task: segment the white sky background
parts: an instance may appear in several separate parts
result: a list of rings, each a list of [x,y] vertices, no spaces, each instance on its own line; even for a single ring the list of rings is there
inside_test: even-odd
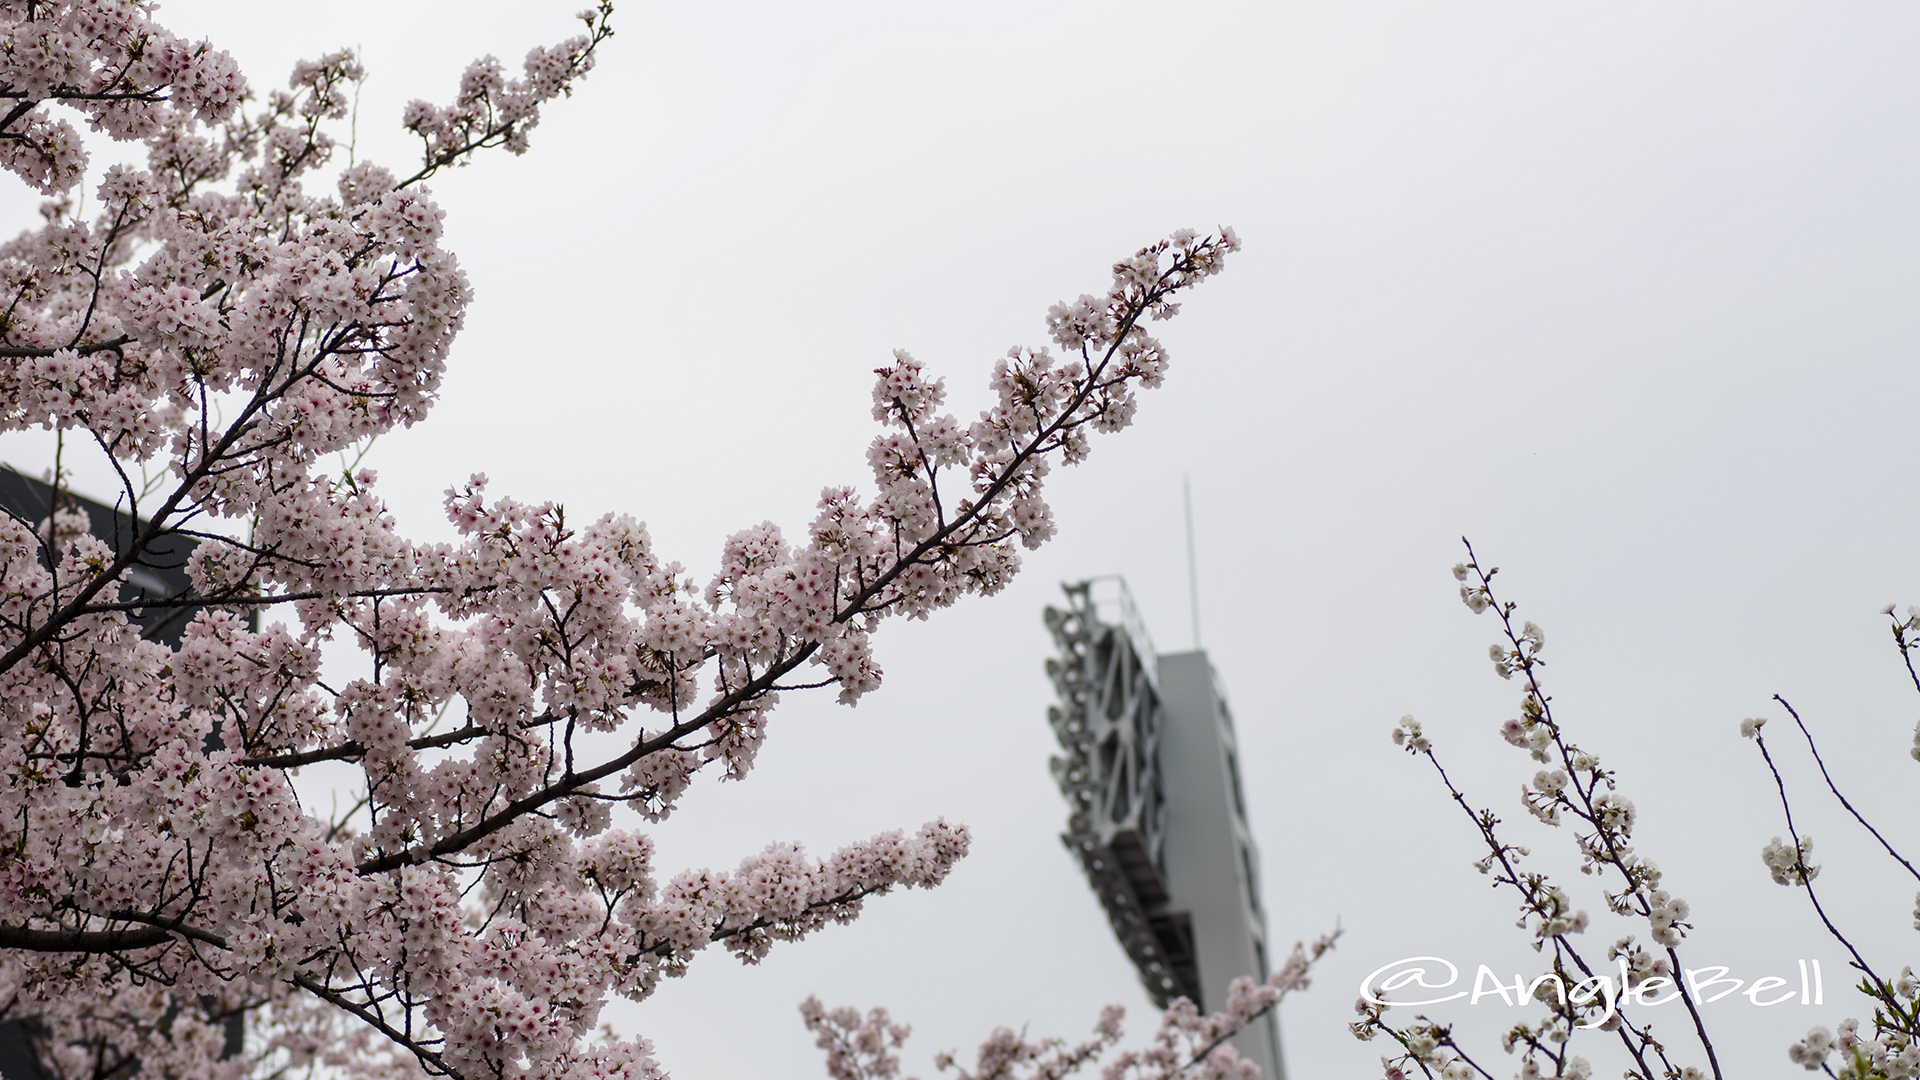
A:
[[[1736,722],[1764,713],[1815,838],[1831,906],[1895,972],[1912,951],[1912,890],[1830,810],[1771,693],[1799,705],[1861,808],[1911,842],[1913,696],[1877,609],[1920,599],[1913,447],[1920,14],[1911,4],[1141,3],[883,3],[623,5],[599,68],[570,100],[550,105],[524,159],[497,153],[431,184],[477,296],[434,415],[377,445],[369,462],[409,536],[444,537],[440,491],[482,470],[498,495],[561,501],[580,519],[627,510],[704,580],[727,533],[769,517],[799,536],[824,483],[866,482],[870,371],[903,346],[946,375],[958,414],[979,409],[991,361],[1014,342],[1041,344],[1047,304],[1105,287],[1111,261],[1179,226],[1235,225],[1247,248],[1163,330],[1175,367],[1130,429],[1052,481],[1060,534],[1005,594],[878,636],[888,684],[854,711],[790,695],[749,783],[702,783],[658,836],[662,868],[730,864],[771,840],[802,839],[814,852],[942,814],[973,826],[974,852],[941,890],[884,897],[863,917],[743,970],[718,950],[643,1005],[609,1011],[683,1077],[824,1075],[793,1006],[808,993],[910,1019],[909,1068],[1004,1024],[1079,1038],[1108,1000],[1127,1003],[1137,1039],[1154,1016],[1058,833],[1066,814],[1049,775],[1042,610],[1066,578],[1125,573],[1162,648],[1188,640],[1179,478],[1192,474],[1205,641],[1233,699],[1275,941],[1347,928],[1312,992],[1287,1003],[1282,1026],[1294,1078],[1376,1075],[1380,1051],[1344,1031],[1363,974],[1415,953],[1534,973],[1510,900],[1473,873],[1474,833],[1428,771],[1386,741],[1401,713],[1420,716],[1468,794],[1499,811],[1597,915],[1594,883],[1571,871],[1571,837],[1522,829],[1517,789],[1535,766],[1496,735],[1518,701],[1485,660],[1495,625],[1461,607],[1448,571],[1465,533],[1548,637],[1548,687],[1572,735],[1612,765],[1643,816],[1638,834],[1700,926],[1682,955],[1750,979],[1821,958],[1829,1007],[1759,1009],[1734,996],[1706,1010],[1729,1076],[1790,1076],[1783,1047],[1810,1026],[1870,1011],[1848,1002],[1843,954],[1815,932],[1804,898],[1770,883],[1757,853],[1781,828],[1764,768]],[[257,89],[280,84],[295,58],[358,44],[371,71],[358,118],[361,153],[400,167],[415,159],[396,122],[407,98],[449,99],[467,60],[567,37],[575,3],[220,4],[169,0],[160,21],[234,52]],[[1524,1012],[1485,1002],[1446,1009],[1497,1076],[1515,1069],[1495,1041]],[[8,435],[0,456],[33,471],[48,463],[45,440]],[[17,183],[4,189],[9,220],[26,225],[33,202]],[[1653,1018],[1681,1046],[1683,1015],[1671,1006]]]

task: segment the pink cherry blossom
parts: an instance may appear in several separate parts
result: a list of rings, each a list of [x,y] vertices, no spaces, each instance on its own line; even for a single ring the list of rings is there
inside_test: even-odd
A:
[[[524,153],[544,107],[575,89],[612,33],[608,3],[582,13],[583,33],[509,67],[488,57],[467,68],[449,105],[414,102],[401,118],[423,149],[412,171],[344,159],[339,135],[363,69],[344,51],[297,64],[286,86],[255,95],[225,53],[169,35],[133,0],[0,1],[0,83],[14,105],[0,122],[0,166],[49,196],[42,223],[0,246],[0,280],[10,300],[0,331],[0,430],[47,428],[99,449],[128,480],[105,498],[139,523],[128,545],[108,545],[66,508],[45,521],[0,517],[0,983],[11,1018],[36,1017],[53,1072],[260,1077],[314,1064],[346,1076],[661,1077],[647,1041],[599,1035],[602,1006],[615,994],[640,1000],[714,944],[750,964],[897,889],[937,886],[969,847],[965,827],[941,821],[877,835],[819,859],[777,842],[726,871],[660,869],[643,826],[669,816],[699,774],[747,778],[783,695],[827,686],[852,705],[883,682],[874,636],[890,617],[925,618],[970,593],[996,593],[1056,527],[1043,492],[1053,464],[1085,458],[1090,434],[1125,427],[1167,363],[1144,324],[1174,312],[1174,295],[1216,273],[1237,239],[1181,232],[1116,263],[1109,291],[1054,309],[1051,351],[1019,348],[992,369],[995,404],[970,424],[942,411],[945,384],[902,351],[876,371],[870,490],[828,485],[804,531],[755,524],[725,539],[714,579],[698,584],[628,515],[580,521],[552,503],[497,495],[478,474],[445,494],[455,543],[421,544],[401,535],[369,469],[328,469],[330,456],[428,416],[473,295],[423,181],[493,146]],[[290,773],[325,761],[352,768],[358,805],[335,819],[296,799]],[[70,194],[100,138],[140,142],[145,163],[106,169],[84,217]],[[143,565],[175,565],[190,542],[185,591],[163,597],[129,585]],[[143,634],[135,613],[176,612],[177,645]],[[223,1059],[224,1021],[246,1014],[246,1053]],[[356,667],[322,664],[327,641],[359,648]],[[84,116],[87,135],[48,109]]]

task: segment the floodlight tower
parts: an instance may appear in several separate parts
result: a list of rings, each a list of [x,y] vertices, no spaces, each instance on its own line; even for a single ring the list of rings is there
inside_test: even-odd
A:
[[[1152,1000],[1163,1007],[1184,995],[1206,1012],[1224,1008],[1232,979],[1268,975],[1265,916],[1259,899],[1259,855],[1247,823],[1233,722],[1221,685],[1204,651],[1157,654],[1122,579],[1106,577],[1064,586],[1068,607],[1046,609],[1045,618],[1062,655],[1046,663],[1060,699],[1047,715],[1065,753],[1052,759],[1053,773],[1070,805],[1063,841],[1077,857]],[[1260,1065],[1263,1077],[1285,1080],[1277,1020],[1271,1012],[1232,1040],[1240,1055]]]

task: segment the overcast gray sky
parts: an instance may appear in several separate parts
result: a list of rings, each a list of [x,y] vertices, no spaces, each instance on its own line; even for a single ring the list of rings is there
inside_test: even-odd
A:
[[[888,684],[854,711],[791,696],[748,783],[702,785],[658,835],[663,866],[727,865],[771,840],[801,839],[815,851],[943,814],[974,827],[975,851],[941,890],[883,898],[862,918],[743,970],[717,952],[645,1004],[611,1011],[682,1077],[823,1075],[794,1007],[802,997],[889,1007],[916,1026],[908,1062],[925,1076],[933,1050],[972,1047],[996,1024],[1081,1037],[1107,1001],[1125,1002],[1141,1037],[1153,1014],[1058,834],[1065,810],[1048,774],[1045,606],[1065,579],[1124,573],[1163,648],[1189,643],[1179,480],[1192,475],[1204,639],[1233,700],[1276,940],[1347,929],[1314,990],[1285,1006],[1283,1032],[1294,1077],[1376,1076],[1380,1050],[1345,1033],[1360,977],[1395,958],[1425,953],[1532,974],[1511,902],[1472,872],[1472,826],[1386,734],[1403,712],[1420,716],[1470,796],[1513,820],[1533,764],[1496,735],[1518,700],[1486,663],[1494,625],[1462,607],[1448,572],[1465,533],[1548,637],[1548,686],[1573,736],[1613,765],[1642,815],[1641,840],[1696,916],[1689,962],[1797,980],[1796,959],[1821,958],[1829,1006],[1757,1008],[1736,996],[1706,1009],[1731,1076],[1790,1075],[1783,1047],[1810,1026],[1852,1015],[1841,953],[1814,932],[1803,898],[1770,883],[1758,851],[1781,828],[1763,765],[1735,728],[1783,693],[1808,716],[1859,805],[1911,841],[1914,697],[1877,609],[1920,600],[1920,504],[1913,498],[1920,10],[1908,3],[1006,2],[816,3],[623,4],[599,68],[572,99],[549,107],[525,158],[497,155],[432,183],[478,297],[434,415],[374,449],[382,489],[410,536],[441,537],[440,491],[483,470],[497,493],[643,517],[663,552],[707,574],[727,532],[770,518],[797,533],[823,484],[865,481],[870,372],[901,346],[942,372],[965,414],[984,404],[987,368],[1012,343],[1041,343],[1046,305],[1106,285],[1108,263],[1176,227],[1233,224],[1247,249],[1164,330],[1175,366],[1129,430],[1053,481],[1060,535],[1005,594],[878,637]],[[407,98],[448,99],[467,60],[568,36],[575,1],[268,4],[168,1],[157,17],[234,52],[257,89],[280,84],[295,58],[358,45],[371,71],[357,120],[361,155],[400,164],[413,159],[396,121]],[[1815,795],[1817,779],[1776,722],[1837,914],[1896,969],[1913,951],[1912,894]],[[1497,1034],[1525,1014],[1487,1003],[1443,1009],[1501,1075]],[[1515,826],[1597,916],[1599,894],[1571,868],[1571,841]],[[46,465],[45,440],[9,435],[0,456],[30,469]],[[33,203],[14,183],[3,209],[25,225]],[[1590,946],[1644,928],[1600,924]],[[1654,1021],[1679,1046],[1679,1013]]]

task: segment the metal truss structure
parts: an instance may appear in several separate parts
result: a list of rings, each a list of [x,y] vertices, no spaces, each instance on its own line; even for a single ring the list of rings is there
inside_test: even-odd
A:
[[[1151,998],[1163,1008],[1179,996],[1198,1002],[1203,999],[1190,917],[1172,910],[1163,853],[1167,808],[1160,766],[1159,739],[1166,720],[1154,671],[1154,655],[1138,625],[1125,584],[1119,584],[1120,620],[1103,621],[1093,596],[1094,580],[1066,586],[1070,607],[1046,609],[1045,620],[1061,652],[1045,666],[1060,698],[1047,715],[1064,753],[1051,759],[1052,771],[1071,808],[1064,843],[1078,857],[1126,953],[1137,968]]]

